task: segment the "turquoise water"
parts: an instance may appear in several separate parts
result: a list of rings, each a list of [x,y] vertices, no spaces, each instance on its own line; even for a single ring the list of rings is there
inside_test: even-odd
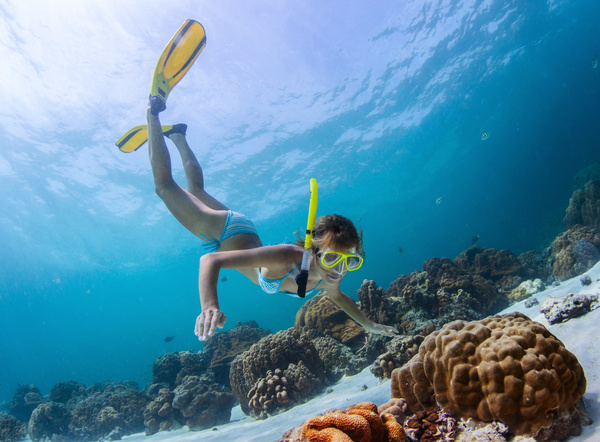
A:
[[[45,394],[56,382],[72,379],[89,384],[110,379],[131,379],[143,386],[151,380],[151,363],[164,352],[203,348],[192,332],[199,309],[197,278],[200,243],[170,216],[154,193],[146,152],[120,153],[112,143],[131,126],[142,123],[152,68],[165,43],[186,17],[199,20],[206,27],[208,44],[191,71],[171,94],[163,122],[187,122],[189,141],[205,169],[206,188],[233,209],[254,218],[264,243],[290,242],[306,221],[311,176],[319,180],[319,214],[335,212],[351,217],[363,230],[366,260],[361,271],[346,276],[341,289],[353,297],[365,278],[385,288],[398,276],[420,268],[423,261],[435,256],[452,258],[471,245],[473,236],[480,235],[478,245],[521,252],[546,247],[562,229],[561,219],[580,172],[600,158],[598,127],[600,88],[600,3],[590,0],[574,2],[435,1],[377,2],[254,2],[251,8],[242,2],[182,2],[174,8],[163,2],[111,2],[49,5],[14,1],[3,6],[0,38],[5,82],[0,113],[0,310],[0,401],[10,400],[18,384],[36,384]],[[231,270],[223,273],[230,278],[219,285],[220,306],[228,318],[226,328],[250,319],[273,331],[290,327],[303,301],[284,296],[269,296]],[[175,178],[183,179],[180,161],[174,157]]]

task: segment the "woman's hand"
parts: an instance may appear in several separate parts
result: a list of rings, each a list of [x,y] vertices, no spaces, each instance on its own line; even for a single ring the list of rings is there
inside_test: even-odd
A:
[[[387,326],[382,324],[374,323],[366,330],[372,333],[378,334],[390,337],[394,337],[398,335],[399,333],[397,329],[391,326]]]
[[[195,334],[200,341],[204,341],[214,334],[217,327],[222,329],[226,321],[226,317],[223,312],[216,308],[212,309],[205,309],[197,318],[195,328]]]

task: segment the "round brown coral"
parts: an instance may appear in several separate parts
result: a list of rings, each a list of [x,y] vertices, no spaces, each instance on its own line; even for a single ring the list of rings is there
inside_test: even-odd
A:
[[[427,337],[419,349],[419,354],[403,367],[394,371],[392,375],[392,397],[404,397],[412,411],[424,410],[436,404],[456,418],[474,418],[481,421],[502,420],[516,434],[534,434],[542,428],[552,425],[555,416],[567,413],[576,413],[575,404],[584,394],[586,386],[585,376],[577,358],[566,349],[563,344],[544,327],[519,313],[500,316],[492,316],[479,321],[468,322],[456,321],[445,326]]]

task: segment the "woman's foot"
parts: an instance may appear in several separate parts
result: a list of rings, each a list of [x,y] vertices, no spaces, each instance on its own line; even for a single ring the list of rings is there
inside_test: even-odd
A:
[[[186,135],[187,127],[187,125],[183,123],[179,123],[181,124],[176,124],[171,127],[170,129],[166,130],[163,129],[163,135],[169,138],[170,138],[171,135],[176,134]]]

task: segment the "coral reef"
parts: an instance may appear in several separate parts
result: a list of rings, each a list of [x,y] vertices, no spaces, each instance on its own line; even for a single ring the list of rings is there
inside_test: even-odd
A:
[[[546,288],[544,284],[541,279],[538,278],[534,280],[527,280],[522,282],[519,286],[515,288],[508,294],[508,298],[511,303],[515,303],[521,301],[530,297],[534,294],[538,293],[542,291]]]
[[[484,249],[477,246],[473,246],[460,254],[452,261],[460,268],[467,273],[480,276],[506,291],[514,288],[516,280],[520,282],[520,274],[523,270],[523,265],[515,255],[508,250]]]
[[[63,382],[57,383],[50,391],[48,397],[50,401],[65,404],[67,404],[70,400],[78,398],[86,395],[86,388],[84,384],[71,380]]]
[[[554,240],[552,247],[553,247],[555,255],[555,260],[553,266],[553,273],[560,281],[565,280],[584,273],[596,263],[600,258],[600,232],[591,227],[576,225]]]
[[[28,432],[32,441],[54,440],[59,436],[64,434],[68,431],[71,415],[68,409],[64,404],[56,402],[49,402],[39,405],[33,412],[28,424]]]
[[[91,394],[76,405],[72,412],[72,416],[69,428],[74,437],[80,440],[96,440],[107,436],[118,427],[123,435],[144,431],[144,425],[143,412],[150,399],[141,392],[123,385],[116,384],[106,386],[103,391],[99,391]]]
[[[152,401],[146,407],[143,414],[144,418],[145,431],[146,435],[151,435],[161,431],[172,430],[178,428],[185,423],[185,419],[179,410],[173,408],[172,404],[175,394],[167,388],[162,387]]]
[[[383,404],[378,407],[378,413],[381,415],[386,413],[392,414],[400,424],[404,424],[405,420],[405,416],[409,413],[407,402],[403,399],[391,399],[384,404]]]
[[[25,437],[26,433],[26,429],[25,424],[13,416],[8,414],[0,413],[0,440],[4,442],[16,442],[21,440]]]
[[[600,181],[597,180],[587,181],[583,189],[576,190],[571,196],[564,220],[563,221],[566,228],[570,229],[578,224],[595,228],[600,230]]]
[[[343,375],[352,376],[357,374],[370,363],[368,357],[353,353],[350,348],[342,344],[338,341],[329,336],[317,336],[312,338],[313,343],[318,352],[319,356],[323,361],[325,369],[325,376],[328,383],[332,383],[337,382]]]
[[[547,296],[545,300],[539,308],[540,313],[543,313],[550,324],[565,322],[570,319],[584,314],[594,309],[599,307],[598,302],[598,294],[589,295],[585,294],[568,294],[558,298],[554,298]]]
[[[341,309],[322,292],[317,295],[305,303],[297,312],[294,327],[301,332],[306,332],[310,329],[315,329],[326,335],[330,336],[344,344],[350,346],[354,343],[359,343],[364,340],[365,332],[363,328],[353,320]]]
[[[386,344],[387,351],[378,357],[371,368],[373,375],[379,378],[390,378],[393,370],[400,367],[407,362],[418,353],[418,349],[425,337],[421,335],[403,337],[402,336],[396,337]]]
[[[547,285],[552,283],[555,279],[553,272],[553,265],[555,257],[553,248],[550,246],[541,251],[535,250],[522,253],[518,258],[522,265],[522,269],[521,276],[527,280],[540,278]],[[553,241],[555,236],[551,236]]]
[[[426,442],[443,441],[454,440],[456,432],[456,420],[443,411],[438,409],[436,410],[432,409],[427,411],[418,411],[406,421],[406,434],[412,440]]]
[[[276,369],[275,372],[268,370],[266,377],[257,381],[248,394],[249,404],[250,408],[260,417],[266,417],[266,413],[272,412],[278,407],[290,401],[290,394],[288,391],[289,384],[281,369]]]
[[[209,350],[201,353],[196,353],[188,351],[169,353],[157,359],[152,366],[153,378],[152,384],[166,383],[171,389],[180,383],[185,376],[199,376],[213,380],[214,376],[213,372],[209,370],[213,351]]]
[[[210,367],[216,375],[216,380],[226,385],[229,385],[229,372],[230,364],[236,356],[249,349],[251,345],[257,342],[264,337],[273,333],[268,330],[259,328],[258,324],[254,321],[238,322],[235,328],[222,333],[213,334],[205,343],[205,349],[212,352],[212,358],[210,362]]]
[[[212,384],[201,380],[196,376],[185,376],[182,380],[181,384],[177,386],[173,392],[174,396],[172,402],[172,407],[179,410],[186,419],[186,423],[191,430],[199,430],[222,424],[229,422],[232,408],[236,402],[234,395],[217,384]]]
[[[239,402],[244,413],[260,417],[277,412],[309,399],[320,392],[325,384],[325,372],[324,365],[314,344],[307,334],[298,332],[294,327],[263,338],[251,348],[235,358],[231,364],[230,381],[233,391]],[[249,395],[252,389],[259,385],[261,380],[268,382],[269,372],[275,373],[279,369],[287,381],[286,390],[290,400],[285,403],[271,402],[259,413],[249,405]],[[276,406],[272,411],[268,408],[272,406]]]
[[[429,335],[420,347],[419,352],[408,364],[392,373],[392,398],[405,398],[411,411],[426,410],[437,405],[456,418],[472,418],[482,421],[501,420],[516,434],[535,434],[542,428],[551,426],[557,416],[578,415],[575,404],[583,395],[587,386],[583,371],[576,357],[569,352],[559,340],[540,324],[519,313],[509,315],[488,317],[483,320],[470,322],[456,321]]]
[[[404,442],[406,438],[402,424],[397,421],[393,415],[384,412],[380,415],[375,404],[368,402],[364,402],[349,407],[348,409],[330,410],[322,415],[315,416],[307,420],[304,424],[286,432],[278,442],[368,442],[372,441],[383,442]]]
[[[395,326],[404,334],[413,334],[424,327],[429,326],[439,327],[445,323],[458,319],[475,320],[508,307],[508,301],[504,292],[517,286],[523,279],[517,275],[524,267],[511,252],[471,247],[453,261],[446,258],[433,258],[423,263],[423,271],[417,271],[398,277],[385,292],[370,281],[365,281],[358,292],[361,308],[372,320]]]
[[[19,385],[9,405],[9,414],[10,414],[23,422],[28,422],[34,409],[39,405],[45,402],[44,398],[43,398],[39,389],[34,385]]]

